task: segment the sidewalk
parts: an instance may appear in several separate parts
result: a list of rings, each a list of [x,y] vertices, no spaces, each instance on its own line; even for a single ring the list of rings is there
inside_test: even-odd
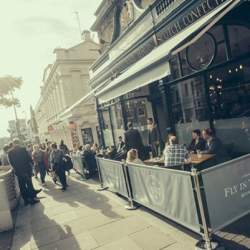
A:
[[[106,250],[187,250],[194,250],[196,240],[185,232],[181,228],[166,222],[154,215],[140,209],[133,211],[127,211],[124,207],[125,201],[113,194],[107,191],[100,192],[96,191],[98,185],[93,181],[81,181],[78,175],[73,174],[69,181],[70,188],[65,192],[58,190],[59,186],[55,186],[52,182],[48,181],[47,189],[42,192],[40,196],[42,198],[40,204],[26,207],[20,206],[17,217],[15,233],[14,232],[12,250],[26,249],[71,250],[87,249]]]

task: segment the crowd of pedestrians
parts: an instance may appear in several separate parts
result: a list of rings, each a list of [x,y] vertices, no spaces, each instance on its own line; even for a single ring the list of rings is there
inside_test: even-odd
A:
[[[36,190],[33,185],[32,177],[37,178],[39,177],[42,187],[46,186],[46,179],[49,175],[55,183],[59,180],[61,185],[61,190],[64,191],[68,188],[65,172],[70,170],[73,166],[69,152],[68,148],[62,140],[58,147],[57,144],[46,141],[45,143],[25,146],[18,139],[14,139],[9,145],[5,145],[3,149],[3,153],[1,159],[1,164],[5,166],[11,165],[17,178],[20,190],[21,195],[24,201],[24,205],[32,205],[38,202],[37,194],[43,190],[41,189]]]

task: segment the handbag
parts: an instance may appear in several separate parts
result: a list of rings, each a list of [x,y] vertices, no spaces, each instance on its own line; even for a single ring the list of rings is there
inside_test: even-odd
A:
[[[65,171],[69,171],[69,170],[73,169],[73,163],[71,157],[69,155],[65,155],[63,158],[63,162],[65,162],[63,164]]]

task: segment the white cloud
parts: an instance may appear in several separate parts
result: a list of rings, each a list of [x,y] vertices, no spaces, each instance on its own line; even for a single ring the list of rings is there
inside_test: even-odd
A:
[[[12,0],[2,2],[0,13],[1,18],[0,27],[1,34],[0,53],[0,75],[11,74],[15,76],[22,76],[24,81],[23,88],[16,94],[21,98],[22,107],[19,111],[20,116],[23,116],[21,110],[26,110],[27,115],[29,112],[29,104],[35,105],[40,95],[40,88],[43,71],[47,64],[53,63],[54,59],[53,49],[57,47],[70,47],[80,42],[80,36],[76,19],[74,12],[78,11],[80,18],[82,29],[89,29],[95,20],[94,13],[101,1],[102,0]],[[6,109],[0,108],[0,117],[5,118],[0,120],[0,137],[6,134],[7,125],[7,121],[13,118],[13,113],[11,109]]]

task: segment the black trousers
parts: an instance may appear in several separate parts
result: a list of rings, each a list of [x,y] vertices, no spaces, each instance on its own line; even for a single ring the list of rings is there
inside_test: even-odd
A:
[[[41,183],[45,183],[46,169],[46,167],[44,163],[42,162],[40,163],[38,163],[39,170],[40,174]]]
[[[33,185],[31,176],[28,174],[23,174],[25,175],[17,176],[17,177],[19,185],[21,195],[24,201],[26,201],[34,199],[36,197],[36,193]]]
[[[61,166],[56,166],[55,172],[56,174],[59,178],[61,184],[63,188],[66,188],[67,186],[65,171],[65,169]]]

